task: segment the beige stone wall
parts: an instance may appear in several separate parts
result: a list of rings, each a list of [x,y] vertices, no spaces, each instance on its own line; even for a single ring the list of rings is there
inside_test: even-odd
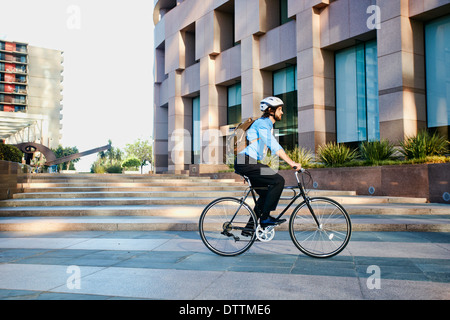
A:
[[[47,116],[46,127],[43,131],[42,144],[47,145],[51,148],[57,148],[62,137],[61,131],[62,127],[61,121],[62,117],[61,113],[63,108],[62,103],[63,98],[62,91],[63,90],[62,83],[63,59],[61,51],[37,47],[28,46],[28,109],[27,113]]]

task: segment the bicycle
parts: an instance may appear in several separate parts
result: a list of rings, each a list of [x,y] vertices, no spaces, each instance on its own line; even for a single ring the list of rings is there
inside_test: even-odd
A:
[[[294,190],[294,197],[282,200],[291,200],[284,210],[278,215],[277,219],[281,218],[294,203],[297,199],[302,198],[302,202],[296,206],[289,218],[289,234],[296,247],[306,255],[317,258],[328,258],[339,254],[347,245],[351,236],[351,220],[345,209],[335,200],[325,197],[308,197],[304,181],[304,173],[312,180],[311,175],[307,170],[301,169],[302,179],[299,179],[299,171],[294,172],[298,185],[284,188]],[[268,242],[274,238],[276,225],[263,227],[258,223],[258,219],[253,209],[245,202],[251,193],[255,204],[257,199],[255,193],[258,188],[252,186],[247,176],[243,176],[249,186],[241,198],[229,197],[218,198],[206,206],[199,219],[199,232],[202,240],[208,249],[221,256],[235,256],[243,253],[249,249],[255,241]],[[300,189],[297,194],[296,188]]]

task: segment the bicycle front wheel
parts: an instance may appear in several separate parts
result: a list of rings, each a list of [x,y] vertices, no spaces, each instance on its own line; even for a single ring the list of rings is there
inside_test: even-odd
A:
[[[297,206],[290,218],[289,227],[291,239],[299,250],[312,257],[319,258],[326,258],[334,256],[341,252],[345,248],[349,241],[351,236],[351,223],[349,215],[341,205],[335,201],[331,199],[319,197],[309,199],[309,202],[304,202]],[[313,218],[312,211],[317,219]]]
[[[204,244],[212,251],[217,254],[224,256],[234,256],[242,253],[249,249],[255,240],[256,236],[256,223],[257,219],[255,214],[251,208],[244,202],[239,199],[233,198],[219,198],[208,205],[203,211],[200,217],[199,224],[199,233]]]

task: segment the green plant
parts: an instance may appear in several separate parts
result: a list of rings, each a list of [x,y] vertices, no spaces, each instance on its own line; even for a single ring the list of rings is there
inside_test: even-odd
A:
[[[310,166],[313,160],[313,154],[310,150],[303,147],[294,146],[296,147],[292,150],[290,150],[286,151],[287,154],[294,162],[299,163],[304,167]]]
[[[275,171],[279,169],[280,163],[280,159],[278,156],[274,155],[272,155],[270,150],[269,150],[261,161],[261,163],[266,165],[268,166]]]
[[[441,136],[437,133],[432,134],[425,130],[419,132],[416,136],[411,136],[400,142],[401,148],[400,152],[408,159],[419,159],[424,158],[428,156],[435,156],[444,155],[448,152],[449,142],[445,138]]]
[[[93,163],[91,166],[91,173],[106,173],[106,168],[102,165],[99,163]]]
[[[148,140],[144,140],[138,139],[132,144],[127,144],[125,148],[125,152],[127,153],[128,157],[133,157],[139,160],[140,162],[139,166],[141,167],[141,174],[143,166],[145,166],[147,162],[152,163],[152,158],[153,160],[152,153],[153,155],[152,147],[149,141]]]
[[[359,150],[360,155],[362,159],[370,163],[373,163],[381,161],[393,159],[393,156],[395,152],[395,146],[388,141],[384,139],[380,141],[372,141],[364,142],[360,145]]]
[[[55,149],[52,149],[57,159],[68,156],[74,154],[79,153],[79,151],[77,147],[64,147],[60,145]],[[58,171],[59,172],[62,170],[74,170],[76,169],[74,164],[81,160],[80,159],[79,157],[68,162],[62,163],[57,165]]]
[[[111,146],[107,151],[102,151],[97,154],[97,158],[95,162],[91,166],[91,173],[122,173],[122,160],[123,152],[119,148],[115,148]],[[109,140],[109,144],[112,144],[111,140]]]
[[[22,161],[23,153],[16,147],[12,145],[0,144],[0,160],[2,160],[14,162],[18,162],[20,163]]]
[[[122,162],[122,167],[125,168],[136,168],[140,166],[141,165],[141,161],[135,157],[131,157]]]
[[[319,161],[323,163],[327,166],[332,166],[341,165],[347,162],[354,161],[357,157],[357,152],[351,149],[343,144],[339,144],[332,142],[319,146],[317,156]]]
[[[119,163],[113,163],[105,167],[107,173],[122,173],[123,170],[121,164]]]
[[[131,157],[122,162],[122,167],[136,167],[140,166],[141,163],[140,160],[134,157]]]

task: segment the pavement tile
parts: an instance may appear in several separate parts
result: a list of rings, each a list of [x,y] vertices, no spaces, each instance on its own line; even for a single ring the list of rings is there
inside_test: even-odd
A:
[[[234,257],[221,257],[206,249],[196,232],[144,231],[82,232],[29,233],[0,233],[0,299],[41,300],[169,299],[270,299],[450,299],[450,233],[387,232],[354,232],[350,248],[337,256],[327,259],[315,259],[302,254],[292,243],[287,232],[277,232],[276,239],[269,243],[257,243],[245,254]],[[68,283],[68,266],[78,266],[81,272],[81,288],[69,288]],[[381,289],[370,290],[367,283],[372,275],[371,265],[380,269]]]

